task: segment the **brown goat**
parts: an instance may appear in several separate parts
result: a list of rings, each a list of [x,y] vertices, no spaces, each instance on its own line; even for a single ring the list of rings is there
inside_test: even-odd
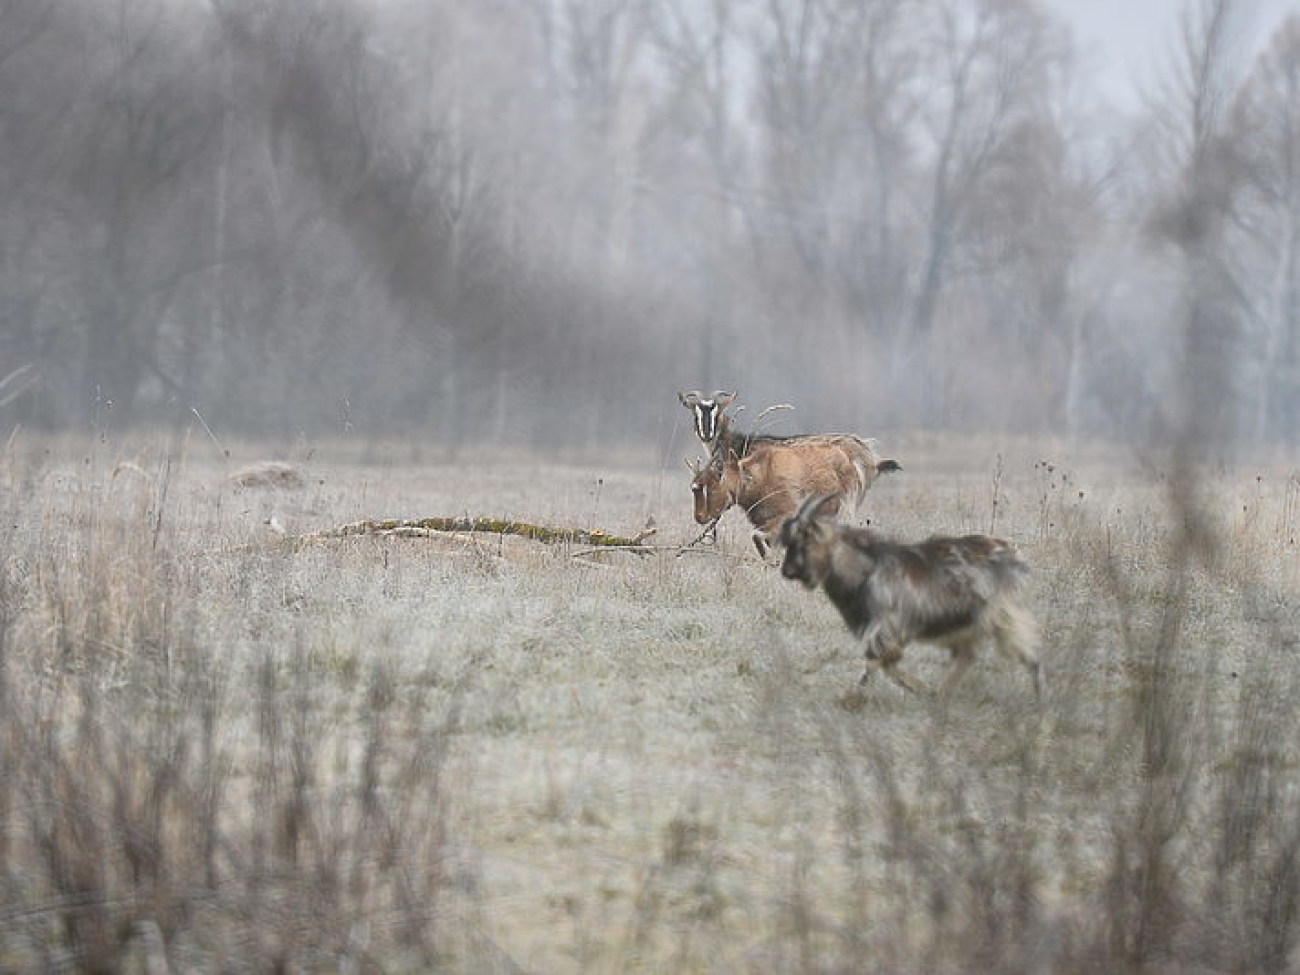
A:
[[[713,523],[732,505],[742,506],[755,530],[753,540],[760,557],[765,558],[784,521],[796,513],[802,501],[813,496],[826,496],[824,511],[829,514],[856,511],[878,475],[902,470],[895,460],[880,460],[872,441],[845,434],[806,436],[778,443],[757,443],[743,457],[720,442],[707,466],[696,468],[691,487],[694,497],[694,518],[699,525]]]
[[[836,498],[829,496],[806,500],[795,516],[784,523],[781,534],[785,550],[781,574],[812,589],[822,586],[852,632],[864,639],[868,666],[859,684],[865,684],[877,668],[907,690],[921,691],[925,689],[897,667],[906,646],[915,640],[948,647],[954,660],[940,693],[946,696],[972,662],[978,645],[990,637],[1004,655],[1018,659],[1030,672],[1037,697],[1043,696],[1035,620],[1024,604],[1024,583],[1030,568],[1009,542],[983,535],[956,537],[936,536],[915,545],[885,541],[870,530],[845,526],[834,521]]]

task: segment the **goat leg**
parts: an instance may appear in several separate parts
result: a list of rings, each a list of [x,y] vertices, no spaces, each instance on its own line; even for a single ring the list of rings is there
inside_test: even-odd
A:
[[[867,684],[875,670],[880,670],[895,683],[905,690],[923,696],[928,696],[929,690],[919,681],[897,666],[903,655],[903,648],[907,643],[896,635],[885,632],[882,628],[873,627],[866,636],[864,654],[868,664],[867,668],[859,682],[859,687]]]
[[[974,642],[969,641],[955,644],[951,646],[952,660],[949,671],[940,688],[938,696],[946,700],[974,661],[976,647]]]

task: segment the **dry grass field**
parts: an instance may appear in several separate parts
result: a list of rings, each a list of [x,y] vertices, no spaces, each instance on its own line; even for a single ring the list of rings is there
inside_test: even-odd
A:
[[[741,513],[726,515],[717,548],[674,554],[697,533],[681,458],[604,467],[500,456],[445,458],[393,444],[286,451],[304,483],[239,487],[210,442],[47,442],[19,433],[0,459],[0,970],[110,972],[1283,972],[1300,970],[1300,635],[1300,459],[1284,457],[1178,475],[1178,464],[1118,449],[915,437],[886,444],[907,470],[878,483],[864,508],[874,525],[898,537],[987,530],[1015,541],[1032,564],[1048,686],[1040,709],[1020,668],[986,654],[944,705],[908,696],[880,678],[849,708],[862,657],[831,605],[757,560]],[[486,515],[632,535],[653,515],[659,552],[632,555],[490,535],[301,537],[362,519]],[[946,662],[939,650],[910,648],[909,670],[936,685]]]

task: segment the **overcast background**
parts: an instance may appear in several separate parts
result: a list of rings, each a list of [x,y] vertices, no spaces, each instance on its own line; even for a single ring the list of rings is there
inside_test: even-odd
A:
[[[1300,420],[1300,23],[1290,2],[1131,3],[995,0],[310,0],[289,4],[12,0],[0,15],[0,427],[103,432],[145,424],[176,429],[203,419],[222,434],[277,437],[414,437],[436,449],[484,443],[600,449],[662,445],[685,420],[677,389],[735,387],[749,408],[796,403],[781,429],[846,428],[884,436],[916,429],[991,430],[1127,439],[1161,437],[1187,417],[1191,387],[1226,444],[1289,443]]]
[[[1177,0],[1089,0],[1049,0],[1046,5],[1069,24],[1080,53],[1081,71],[1102,97],[1124,111],[1138,107],[1143,94],[1158,86],[1162,72],[1168,70],[1171,59],[1177,57],[1181,20],[1190,12],[1199,12],[1200,6]],[[1239,48],[1237,55],[1244,59],[1254,59],[1289,14],[1300,12],[1300,0],[1255,0],[1239,4],[1232,32],[1233,43]]]

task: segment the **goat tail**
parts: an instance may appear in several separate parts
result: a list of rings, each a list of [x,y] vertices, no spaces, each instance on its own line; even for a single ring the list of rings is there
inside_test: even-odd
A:
[[[855,451],[851,457],[852,465],[855,476],[855,482],[845,494],[846,508],[853,511],[860,509],[871,486],[877,474],[874,462],[874,453],[868,448],[866,452]]]
[[[989,608],[989,619],[993,630],[1001,635],[1009,647],[1022,647],[1035,656],[1040,638],[1040,631],[1036,617],[1021,600],[1017,592],[1005,592],[992,602]]]
[[[864,438],[854,435],[844,435],[842,445],[851,460],[855,475],[855,483],[846,494],[848,502],[855,510],[859,508],[876,479],[883,473],[901,470],[901,466],[895,461],[881,461],[875,438]]]
[[[1016,588],[1003,593],[990,605],[988,619],[996,647],[1004,656],[1020,662],[1028,671],[1033,681],[1036,696],[1042,701],[1044,686],[1044,675],[1039,653],[1041,635],[1036,617],[1020,600]]]

